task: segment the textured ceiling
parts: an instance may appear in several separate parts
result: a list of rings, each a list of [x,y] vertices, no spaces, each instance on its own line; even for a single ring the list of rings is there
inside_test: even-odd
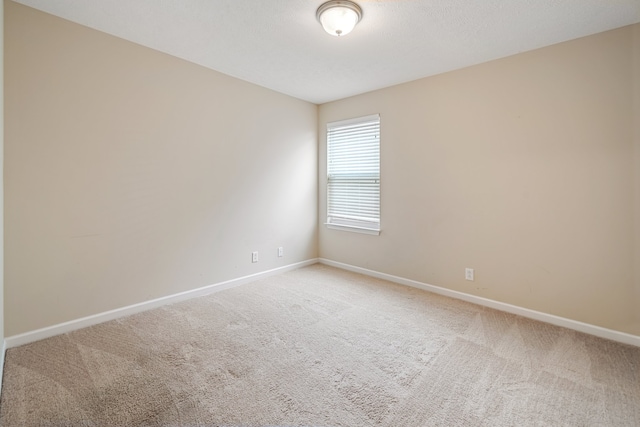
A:
[[[318,104],[452,70],[627,25],[640,22],[640,0],[355,0],[363,8],[363,18],[350,35],[339,38],[326,34],[316,20],[315,11],[324,0],[16,0],[17,2],[277,91]]]

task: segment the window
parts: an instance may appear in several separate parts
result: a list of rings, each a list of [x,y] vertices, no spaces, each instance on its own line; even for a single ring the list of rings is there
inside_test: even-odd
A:
[[[328,208],[327,227],[341,229],[379,235],[380,228],[380,115],[374,115],[327,124],[327,204]]]

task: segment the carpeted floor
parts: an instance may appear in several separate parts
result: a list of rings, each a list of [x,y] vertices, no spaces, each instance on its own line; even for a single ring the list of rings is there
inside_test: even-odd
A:
[[[467,303],[324,266],[315,265],[235,288],[16,348],[7,351],[0,412],[2,426],[56,425],[91,426],[183,425],[242,426],[640,426],[640,348],[620,344]]]

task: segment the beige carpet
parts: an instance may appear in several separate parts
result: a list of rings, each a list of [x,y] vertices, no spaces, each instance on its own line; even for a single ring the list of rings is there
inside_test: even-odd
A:
[[[320,265],[315,265],[239,287],[9,350],[6,357],[0,413],[2,426],[56,425],[93,426],[181,425],[244,426],[640,426],[640,348],[623,345],[455,300]]]

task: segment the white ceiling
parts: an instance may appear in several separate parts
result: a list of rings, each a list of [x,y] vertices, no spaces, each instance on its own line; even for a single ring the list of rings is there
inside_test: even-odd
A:
[[[338,38],[326,34],[316,20],[315,11],[324,0],[16,0],[17,2],[274,90],[318,104],[503,57],[635,23],[640,22],[640,0],[356,0],[363,10],[363,18],[351,34]]]

